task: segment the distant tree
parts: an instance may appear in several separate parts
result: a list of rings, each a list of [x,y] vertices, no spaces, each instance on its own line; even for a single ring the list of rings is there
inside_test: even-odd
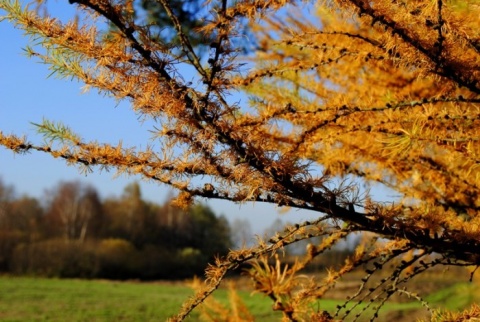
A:
[[[135,245],[142,243],[143,235],[142,237],[144,231],[148,226],[149,211],[147,203],[143,200],[140,186],[137,181],[128,185],[124,188],[124,192],[121,199],[122,209],[125,213],[123,216],[128,231],[130,235],[129,238]]]
[[[91,186],[83,184],[77,181],[72,182],[60,182],[58,186],[48,193],[51,199],[47,207],[45,219],[52,230],[52,234],[57,234],[69,240],[79,240],[83,241],[89,235],[95,235],[94,231],[100,231],[102,212],[102,206],[98,195],[95,189]]]
[[[10,262],[10,258],[13,251],[17,244],[22,242],[24,238],[21,233],[14,228],[14,221],[12,205],[15,198],[15,194],[13,186],[7,185],[0,179],[0,271],[4,271],[8,269]]]
[[[177,17],[182,28],[189,38],[194,46],[199,45],[204,45],[209,42],[203,36],[195,31],[195,29],[201,27],[204,22],[203,19],[208,15],[204,7],[204,1],[198,0],[169,0],[168,3],[173,14]],[[145,17],[146,22],[150,28],[149,29],[152,34],[156,33],[160,40],[166,43],[180,43],[180,40],[175,30],[174,24],[170,18],[168,13],[160,2],[151,0],[140,0],[139,3],[145,12],[138,12],[137,15],[138,18],[143,13]]]
[[[0,178],[0,228],[5,229],[10,227],[11,213],[12,203],[14,201],[15,195],[13,186],[5,185]]]
[[[246,246],[252,246],[255,241],[255,237],[251,225],[250,221],[246,219],[236,218],[231,222],[230,227],[232,243],[236,249]]]
[[[161,243],[177,249],[183,247],[188,243],[187,241],[189,234],[186,233],[186,229],[191,226],[190,215],[189,217],[188,209],[182,209],[171,204],[174,198],[174,194],[169,193],[166,198],[165,202],[160,207],[156,209],[155,217],[155,221],[162,232],[156,237],[159,238]]]
[[[380,300],[372,316],[376,317],[382,304],[397,292],[416,297],[402,288],[414,277],[437,265],[474,266],[480,265],[480,141],[479,136],[480,70],[480,6],[473,1],[435,1],[337,0],[316,2],[308,8],[293,6],[301,2],[281,0],[207,1],[208,20],[192,33],[184,31],[178,15],[167,0],[159,0],[175,30],[177,42],[165,43],[138,21],[131,1],[70,0],[85,17],[67,24],[21,7],[18,1],[0,0],[3,17],[31,36],[34,44],[25,52],[47,64],[61,77],[76,79],[119,100],[129,100],[137,113],[156,122],[154,144],[143,149],[88,142],[64,125],[45,121],[37,126],[48,142],[37,145],[17,136],[0,133],[0,145],[17,152],[39,151],[63,158],[88,170],[97,166],[117,169],[120,174],[137,174],[180,190],[176,204],[187,208],[197,196],[239,202],[264,202],[318,212],[318,219],[292,225],[256,247],[232,252],[208,266],[206,284],[181,310],[175,320],[181,320],[216,289],[227,272],[255,258],[251,275],[258,290],[268,295],[287,320],[326,320],[351,316],[347,303],[373,297]],[[365,239],[342,268],[331,270],[325,280],[302,284],[296,274],[326,250],[357,232],[365,232]],[[356,294],[334,312],[315,311],[310,304],[331,289],[339,279],[356,268],[366,269]],[[310,244],[304,257],[286,271],[279,260],[272,267],[262,256],[304,239],[323,237],[320,244]],[[242,37],[241,26],[248,19],[257,50],[243,58],[236,40]],[[377,182],[395,191],[398,196],[382,202],[362,187]],[[391,263],[390,276],[373,288],[364,287],[371,277]],[[209,48],[206,62],[195,53],[195,39],[205,39]],[[250,98],[244,102],[238,102],[239,90]]]
[[[222,254],[226,254],[232,246],[232,243],[230,237],[230,227],[227,220],[224,216],[217,217],[213,211],[209,207],[199,204],[197,204],[190,208],[188,212],[188,226],[178,234],[178,238],[187,238],[189,244],[188,246],[199,249],[203,255],[206,255],[208,259],[212,260],[215,255]]]
[[[151,203],[143,199],[142,195],[141,188],[138,182],[134,182],[125,186],[123,193],[119,198],[109,198],[104,201],[104,210],[106,218],[106,224],[102,236],[106,238],[119,238],[127,240],[140,248],[147,244],[162,244],[168,239],[165,235],[169,235],[168,229],[164,229],[163,224],[158,221],[157,215],[163,207],[159,205]]]
[[[161,207],[157,212],[157,221],[160,225],[168,227],[174,227],[179,230],[181,230],[185,227],[187,219],[186,218],[187,212],[179,208],[172,205],[172,201],[175,199],[175,195],[171,190],[166,197],[165,201]]]
[[[17,197],[15,191],[14,187],[10,185],[5,185],[0,179],[0,271],[9,271],[11,264],[14,251],[17,246],[26,243],[30,243],[41,238],[43,234],[41,223],[43,215],[43,210],[39,203],[36,199],[27,196]]]
[[[44,215],[44,210],[41,205],[39,201],[35,198],[27,196],[23,196],[14,200],[11,205],[12,229],[20,231],[24,233],[28,236],[29,241],[33,241],[43,237],[44,233],[41,225]]]

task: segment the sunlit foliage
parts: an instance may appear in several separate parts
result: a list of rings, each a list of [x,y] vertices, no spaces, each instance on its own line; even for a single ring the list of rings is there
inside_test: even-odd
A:
[[[86,169],[115,168],[120,173],[134,174],[178,188],[177,206],[186,206],[199,196],[241,202],[265,202],[319,212],[318,220],[294,225],[252,248],[235,251],[208,266],[206,284],[184,306],[175,320],[181,320],[215,290],[227,272],[255,258],[250,274],[263,292],[275,301],[274,305],[288,320],[343,318],[351,313],[346,304],[375,300],[374,319],[381,305],[396,292],[424,300],[404,289],[410,278],[438,265],[476,266],[480,260],[480,172],[479,168],[480,72],[480,4],[476,1],[375,1],[353,0],[295,2],[286,0],[204,1],[208,16],[195,31],[208,42],[209,53],[203,60],[196,50],[197,38],[186,32],[167,0],[159,0],[175,29],[178,41],[169,43],[151,35],[149,26],[137,23],[133,1],[71,0],[83,18],[64,23],[9,0],[0,0],[0,8],[6,12],[2,19],[12,22],[34,40],[28,54],[50,65],[53,74],[74,79],[119,100],[129,100],[136,113],[156,121],[155,136],[156,148],[141,149],[85,141],[66,126],[47,121],[37,126],[49,143],[41,146],[16,136],[0,134],[0,144],[18,153],[36,149]],[[300,282],[297,273],[317,256],[355,232],[366,232],[364,241],[341,269],[330,271],[326,280]],[[337,312],[320,312],[308,306],[309,301],[323,296],[340,278],[360,266],[366,268],[358,290]],[[308,245],[307,255],[290,268],[270,263],[261,256],[281,250],[286,244],[323,235],[321,243]],[[397,192],[395,199],[379,202],[362,186],[377,182]],[[246,20],[255,37],[247,51],[237,45]],[[388,265],[391,274],[367,288],[369,280]],[[242,101],[229,95],[244,92]]]

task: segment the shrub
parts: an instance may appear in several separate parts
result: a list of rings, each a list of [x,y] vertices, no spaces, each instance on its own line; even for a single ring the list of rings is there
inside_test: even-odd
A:
[[[30,244],[21,244],[16,247],[13,253],[12,260],[12,272],[19,274],[29,274],[46,276],[51,277],[76,277],[91,278],[97,275],[97,268],[94,251],[94,245],[90,243],[83,243],[79,241],[66,240],[62,239],[53,239]]]
[[[98,277],[117,279],[123,279],[135,277],[138,266],[138,252],[130,242],[126,240],[118,238],[109,238],[101,241],[98,246],[96,252],[98,272]]]

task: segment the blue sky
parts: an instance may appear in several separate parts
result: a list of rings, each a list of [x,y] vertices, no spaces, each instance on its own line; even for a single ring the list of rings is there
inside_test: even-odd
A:
[[[97,140],[101,142],[117,143],[122,140],[124,146],[144,147],[149,143],[151,123],[141,123],[129,107],[127,102],[117,105],[115,101],[107,97],[101,96],[94,91],[81,95],[82,83],[53,77],[47,78],[50,73],[47,66],[25,56],[22,49],[28,44],[28,39],[22,35],[22,31],[13,28],[11,23],[5,21],[0,24],[0,40],[2,44],[0,64],[0,130],[7,134],[26,135],[30,141],[38,144],[44,140],[37,134],[31,122],[40,123],[44,117],[51,121],[60,121],[87,140]],[[81,174],[77,168],[68,165],[62,160],[54,159],[49,155],[36,152],[25,155],[16,154],[0,146],[0,177],[4,183],[14,185],[18,194],[27,194],[41,199],[45,197],[45,191],[60,181],[71,180],[80,180],[96,187],[102,197],[117,196],[121,194],[124,187],[129,183],[140,178],[123,176],[114,178],[114,172],[95,172],[87,175]],[[287,221],[298,221],[317,217],[313,213],[295,210],[280,216],[277,208],[272,205],[257,203],[240,205],[222,201],[207,201],[215,212],[223,214],[230,220],[237,218],[248,219],[251,223],[255,233],[260,233],[277,218]],[[168,187],[144,181],[141,184],[144,197],[148,200],[163,203],[169,191]],[[60,12],[63,16],[72,8],[58,2],[51,2],[52,12]]]

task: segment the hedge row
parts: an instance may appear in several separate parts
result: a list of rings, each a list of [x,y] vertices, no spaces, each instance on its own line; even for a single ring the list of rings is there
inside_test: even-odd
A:
[[[174,279],[190,277],[196,274],[201,274],[209,260],[197,249],[189,248],[171,250],[160,246],[147,245],[141,249],[136,249],[129,241],[121,239],[109,239],[84,242],[60,239],[53,239],[29,244],[24,243],[15,247],[10,262],[10,271],[15,274],[54,277],[104,278],[113,279]]]

